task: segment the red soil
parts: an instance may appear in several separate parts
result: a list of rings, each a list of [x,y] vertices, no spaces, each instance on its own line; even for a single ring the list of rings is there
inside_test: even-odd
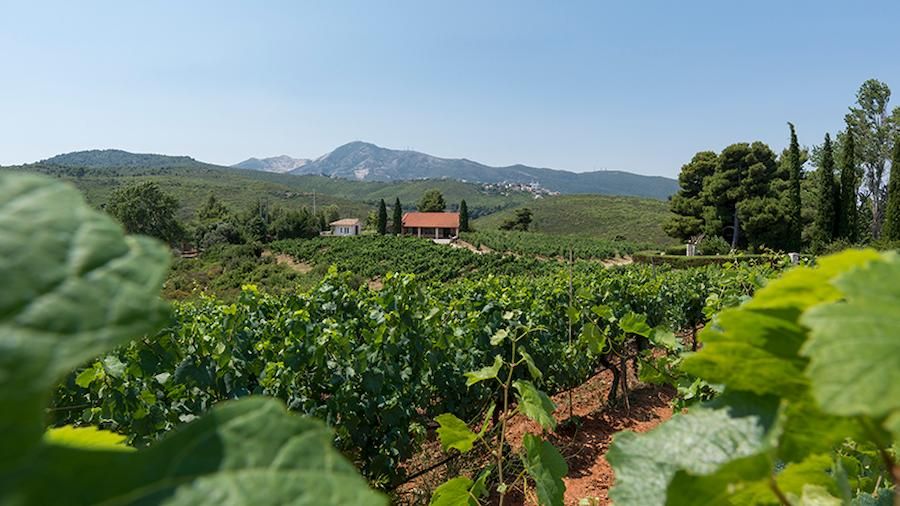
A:
[[[616,406],[606,407],[605,402],[613,376],[609,371],[603,371],[570,392],[565,392],[552,397],[557,407],[555,415],[560,424],[557,431],[545,437],[556,446],[567,461],[569,472],[564,481],[566,486],[565,505],[578,505],[582,499],[588,499],[590,505],[609,505],[608,492],[614,481],[614,474],[605,457],[614,434],[623,430],[647,432],[672,416],[671,402],[675,395],[673,388],[637,384],[633,377],[628,383],[635,386],[630,392],[628,405],[621,401]],[[467,465],[485,463],[486,455],[481,456],[481,462],[471,462],[473,456],[467,455],[456,460],[469,460],[450,464],[455,468],[448,471],[447,466],[441,466],[398,489],[396,499],[399,504],[426,504],[431,490],[447,478],[458,475]],[[526,432],[540,435],[541,429],[537,424],[517,414],[509,420],[508,433],[511,447],[516,451],[520,448],[522,437]],[[505,505],[531,505],[536,503],[533,490],[527,490],[523,495],[520,482],[517,488],[507,495]],[[430,442],[409,467],[421,468],[426,461],[440,461],[440,446]],[[570,416],[569,401],[571,395],[572,420],[569,424]]]

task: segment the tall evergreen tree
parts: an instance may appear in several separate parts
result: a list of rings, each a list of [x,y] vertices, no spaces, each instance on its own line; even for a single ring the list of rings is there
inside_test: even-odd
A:
[[[801,168],[800,149],[796,133],[795,126],[789,122],[790,134],[790,144],[788,150],[787,164],[789,187],[788,194],[789,236],[787,242],[787,246],[797,251],[801,246],[801,237],[803,224],[801,213],[802,208],[801,201]]]
[[[469,232],[469,219],[467,205],[466,201],[462,200],[459,207],[459,226],[461,232]]]
[[[895,138],[893,149],[889,180],[887,188],[887,201],[884,227],[882,231],[882,237],[888,240],[895,241],[900,240],[900,134]]]
[[[815,238],[825,244],[829,243],[834,239],[836,231],[836,218],[839,196],[836,191],[832,143],[830,135],[826,133],[822,150],[820,167],[818,168],[817,195],[818,199],[815,222]]]
[[[752,144],[742,143],[734,144],[725,148],[719,156],[714,174],[705,179],[703,189],[704,211],[704,230],[707,235],[725,237],[735,249],[746,243],[755,248],[763,246],[778,248],[788,248],[785,239],[787,232],[785,226],[789,225],[790,219],[777,189],[784,181],[780,179],[775,155],[768,146],[759,141]]]
[[[393,208],[392,233],[398,235],[402,234],[402,211],[401,204],[398,197],[396,199]]]
[[[843,239],[855,243],[858,237],[857,232],[857,200],[858,186],[855,147],[855,136],[852,130],[848,128],[844,137],[840,171],[840,197],[837,218],[837,238]]]
[[[380,235],[385,235],[387,227],[387,212],[385,203],[383,198],[379,203],[377,219],[377,233]]]
[[[670,207],[673,214],[672,218],[664,224],[664,229],[668,235],[686,241],[701,233],[705,224],[703,218],[704,204],[702,194],[705,182],[708,177],[714,174],[717,165],[718,155],[710,151],[703,151],[695,154],[689,163],[682,166],[679,176],[679,192],[671,198]]]

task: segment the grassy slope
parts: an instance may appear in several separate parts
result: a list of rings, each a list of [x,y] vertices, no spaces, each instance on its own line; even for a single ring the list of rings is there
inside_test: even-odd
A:
[[[662,224],[667,218],[669,214],[667,202],[652,199],[593,195],[564,195],[535,200],[527,205],[534,213],[532,228],[535,232],[558,235],[570,234],[591,236],[606,239],[615,239],[618,235],[631,242],[667,245],[675,242],[662,231]],[[502,222],[513,215],[514,209],[509,209],[472,221],[475,229],[491,230],[497,229]]]
[[[267,200],[270,204],[292,207],[312,207],[313,201],[312,190],[287,178],[283,181],[265,174],[248,171],[206,167],[148,168],[122,168],[114,169],[102,168],[80,169],[63,168],[39,164],[17,167],[7,167],[0,170],[21,170],[45,173],[69,180],[84,193],[91,204],[99,207],[107,201],[112,191],[122,185],[143,181],[156,181],[163,190],[177,198],[181,204],[181,218],[185,219],[193,216],[195,210],[212,194],[236,211],[248,209],[261,199]],[[359,201],[327,195],[316,194],[316,204],[319,208],[333,204],[338,206],[342,216],[365,219],[372,206]]]

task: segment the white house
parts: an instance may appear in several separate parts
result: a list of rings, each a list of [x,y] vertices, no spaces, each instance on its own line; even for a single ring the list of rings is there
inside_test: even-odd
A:
[[[339,236],[355,236],[360,234],[361,224],[360,220],[353,218],[348,218],[346,219],[342,219],[329,223],[332,231],[332,235]]]

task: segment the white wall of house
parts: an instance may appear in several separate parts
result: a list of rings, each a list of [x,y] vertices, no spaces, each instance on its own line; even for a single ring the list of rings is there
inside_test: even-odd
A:
[[[335,226],[334,229],[333,235],[340,236],[354,236],[358,235],[358,226]]]

